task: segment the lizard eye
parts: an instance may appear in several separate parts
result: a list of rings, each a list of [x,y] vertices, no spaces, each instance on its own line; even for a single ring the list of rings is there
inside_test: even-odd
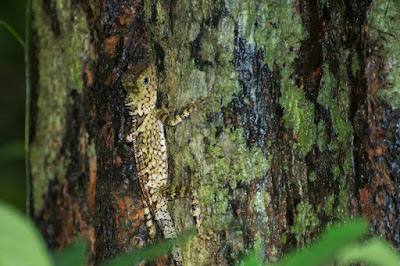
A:
[[[147,85],[149,82],[149,77],[145,77],[144,79],[143,77],[142,83],[143,85]]]

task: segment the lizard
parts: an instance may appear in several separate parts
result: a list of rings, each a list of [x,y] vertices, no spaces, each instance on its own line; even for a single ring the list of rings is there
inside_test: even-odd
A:
[[[156,108],[157,94],[158,88],[156,70],[153,64],[149,63],[132,71],[127,71],[122,74],[121,82],[127,93],[125,104],[132,121],[132,128],[126,138],[126,142],[133,143],[135,161],[143,198],[144,212],[150,238],[155,238],[156,231],[153,221],[153,216],[165,239],[176,238],[176,231],[172,217],[167,208],[167,200],[177,197],[188,197],[188,193],[192,198],[192,212],[196,227],[200,236],[200,212],[198,198],[195,189],[184,187],[173,187],[167,186],[168,174],[168,163],[166,141],[164,131],[164,125],[175,126],[197,109],[196,104],[185,110],[180,114],[172,116],[166,108]],[[173,253],[173,258],[176,265],[183,265],[182,258],[179,248],[174,248]]]

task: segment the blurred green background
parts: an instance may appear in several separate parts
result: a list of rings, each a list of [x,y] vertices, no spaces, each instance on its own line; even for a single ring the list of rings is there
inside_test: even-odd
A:
[[[0,199],[9,202],[20,210],[25,211],[26,201],[26,184],[25,173],[24,150],[24,131],[25,95],[24,50],[14,36],[2,25],[0,25]],[[0,0],[0,20],[8,23],[24,40],[25,18],[25,0]]]

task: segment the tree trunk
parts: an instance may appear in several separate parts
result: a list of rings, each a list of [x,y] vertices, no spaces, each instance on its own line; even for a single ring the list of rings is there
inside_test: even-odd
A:
[[[128,67],[133,68],[150,55],[155,59],[158,75],[158,105],[181,110],[192,102],[206,99],[208,104],[175,127],[166,127],[170,184],[189,185],[197,189],[204,220],[203,227],[215,231],[209,242],[192,237],[182,248],[184,262],[189,265],[233,264],[252,247],[263,260],[274,261],[294,247],[308,243],[333,222],[341,221],[361,215],[369,220],[374,232],[390,240],[399,250],[400,206],[400,171],[399,90],[399,59],[400,5],[395,1],[261,1],[200,1],[77,1],[33,0],[31,97],[30,120],[31,214],[51,248],[65,247],[78,235],[90,240],[90,262],[96,265],[119,254],[146,246],[151,242],[147,234],[132,146],[124,140],[130,129],[129,117],[124,104],[125,93],[119,78]],[[188,199],[172,201],[170,207],[178,233],[193,227]]]

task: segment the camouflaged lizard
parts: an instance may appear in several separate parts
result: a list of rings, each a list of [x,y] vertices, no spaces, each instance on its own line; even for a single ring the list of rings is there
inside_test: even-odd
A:
[[[134,152],[137,170],[144,199],[143,201],[145,214],[146,224],[149,230],[150,237],[154,238],[156,233],[152,218],[153,217],[165,238],[176,238],[176,232],[173,220],[167,208],[167,200],[176,197],[187,197],[189,193],[192,198],[193,217],[198,231],[200,234],[200,215],[199,204],[196,191],[194,189],[183,187],[173,187],[167,186],[168,174],[167,149],[164,131],[164,125],[175,126],[196,109],[195,105],[176,116],[170,116],[168,111],[164,108],[156,108],[157,92],[157,79],[154,65],[150,65],[141,70],[139,69],[133,73],[127,72],[122,75],[122,84],[127,92],[125,103],[132,120],[132,130],[125,139],[134,144]],[[178,265],[182,264],[182,258],[179,248],[175,248],[173,252],[174,262]]]

